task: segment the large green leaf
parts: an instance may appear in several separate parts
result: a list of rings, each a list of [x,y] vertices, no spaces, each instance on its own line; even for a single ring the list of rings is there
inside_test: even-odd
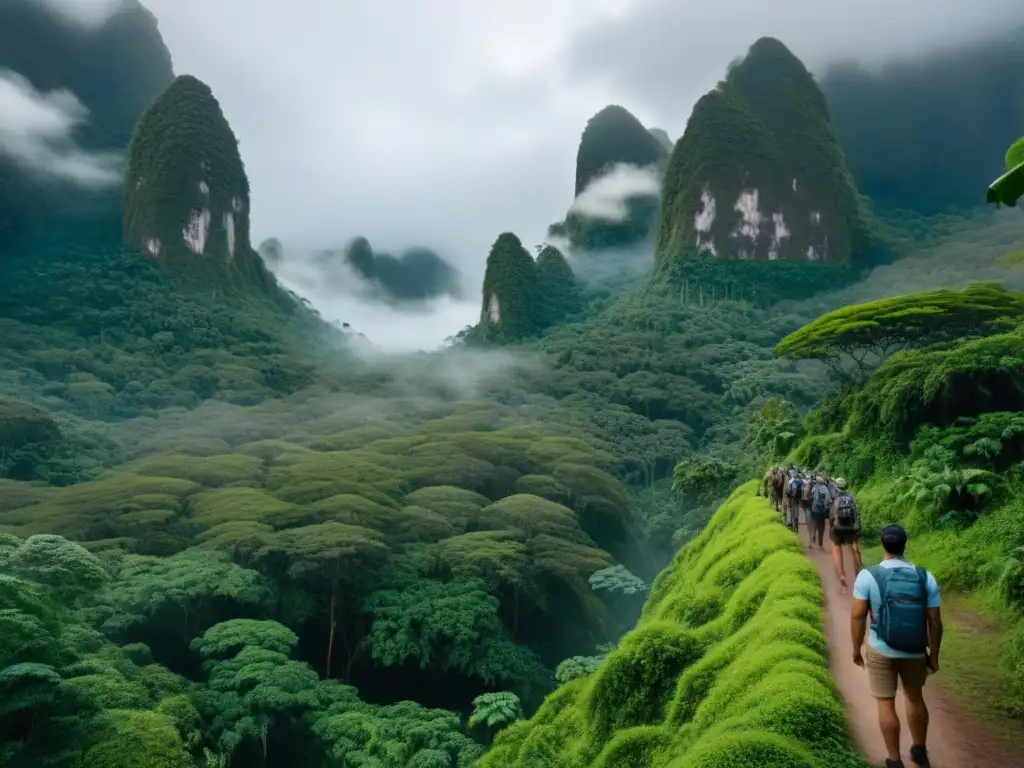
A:
[[[1014,206],[1019,198],[1024,194],[1024,161],[1017,165],[994,181],[989,187],[986,199],[987,203],[994,203],[998,206]]]

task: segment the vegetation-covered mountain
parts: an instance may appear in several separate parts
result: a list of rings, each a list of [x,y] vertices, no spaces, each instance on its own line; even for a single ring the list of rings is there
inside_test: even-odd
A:
[[[1021,525],[1016,499],[1020,296],[991,286],[882,303],[879,319],[929,331],[911,348],[864,372],[867,384],[828,396],[836,383],[822,359],[849,346],[851,337],[825,338],[823,328],[880,342],[853,304],[982,280],[1024,290],[1024,273],[998,261],[1024,239],[1024,220],[1009,213],[898,221],[891,234],[909,255],[845,285],[826,284],[810,299],[757,302],[655,278],[614,290],[583,288],[562,253],[547,247],[535,258],[511,232],[498,236],[487,259],[480,326],[441,352],[368,362],[358,360],[300,299],[250,278],[238,259],[262,263],[248,245],[248,188],[234,138],[207,88],[185,78],[153,105],[136,130],[125,200],[127,248],[104,220],[34,230],[0,262],[0,766],[202,768],[468,768],[483,755],[482,766],[666,765],[862,767],[850,749],[827,669],[816,583],[795,542],[745,485],[711,518],[727,491],[788,451],[850,474],[867,506],[885,471],[938,472],[911,488],[915,505],[942,497],[939,509],[910,519],[939,545],[973,537],[983,548],[948,561],[942,578],[1014,592]],[[244,220],[246,249],[213,225],[225,206]],[[929,459],[947,464],[914,469],[914,443],[932,426]],[[1018,640],[1005,657],[1007,677],[1020,682]],[[148,231],[162,237],[160,259],[139,248]],[[378,257],[365,242],[351,256],[376,270]],[[166,166],[153,147],[183,159],[180,170]],[[208,235],[202,256],[189,246],[197,230]],[[282,247],[269,241],[260,249],[271,261]],[[180,142],[167,126],[181,119]]]
[[[704,253],[718,259],[809,261],[848,266],[869,247],[868,233],[854,186],[830,120],[824,97],[805,66],[780,41],[764,37],[752,46],[744,59],[732,66],[724,81],[697,102],[682,138],[676,143],[664,177],[656,258],[660,267]]]
[[[73,138],[82,149],[94,151],[121,151],[127,146],[134,126],[142,112],[173,80],[171,57],[161,37],[154,17],[135,0],[127,0],[105,23],[96,28],[82,27],[37,0],[5,0],[0,6],[0,72],[6,69],[26,79],[42,95],[67,90],[89,112],[84,122],[74,131]],[[39,227],[59,216],[74,214],[120,218],[115,189],[108,195],[84,194],[61,179],[29,171],[0,152],[0,243],[18,231]]]
[[[238,142],[209,87],[192,76],[182,75],[147,109],[138,122],[132,138],[124,183],[124,242],[185,279],[206,282],[212,279],[224,285],[270,289],[277,285],[250,243],[250,202],[249,183],[238,148]]]
[[[647,129],[626,109],[617,105],[609,105],[590,118],[581,137],[577,157],[575,195],[578,204],[588,187],[600,185],[602,179],[623,169],[648,169],[659,172],[671,148],[671,141],[666,148],[663,139]],[[575,247],[587,250],[628,246],[644,241],[649,235],[657,212],[658,198],[656,191],[630,189],[630,179],[612,180],[613,187],[605,192],[626,206],[623,214],[613,218],[597,215],[587,206],[570,209],[564,221],[551,225],[548,235],[566,238]]]
[[[581,137],[577,155],[576,167],[575,196],[579,195],[595,180],[606,173],[617,163],[643,167],[659,164],[667,155],[667,151],[658,139],[642,125],[639,120],[623,107],[618,105],[608,105],[589,119]]]
[[[983,189],[1001,167],[1001,150],[1024,131],[1024,48],[1019,44],[1024,28],[1004,31],[993,38],[934,51],[922,57],[898,60],[873,71],[852,63],[838,65],[826,71],[820,82],[847,161],[859,189],[879,208],[912,210],[927,215],[951,209],[973,208],[984,204]]]

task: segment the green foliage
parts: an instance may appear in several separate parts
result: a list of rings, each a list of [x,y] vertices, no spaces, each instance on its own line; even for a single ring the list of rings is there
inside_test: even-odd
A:
[[[1018,200],[1024,193],[1024,136],[1010,147],[1006,154],[1006,172],[990,184],[986,199],[988,203],[995,203],[997,207],[1002,205],[1015,206]]]
[[[578,312],[582,305],[579,285],[573,272],[567,261],[560,251],[549,244],[541,250],[536,261],[536,266],[538,289],[538,309],[543,327],[560,324],[568,317]]]
[[[1024,314],[1024,294],[1009,291],[994,283],[977,283],[958,291],[940,290],[873,301],[846,307],[824,315],[783,339],[775,348],[774,355],[795,359],[816,359],[825,362],[844,381],[851,384],[864,383],[876,361],[883,361],[894,350],[928,345],[986,333],[997,327],[1012,327]]]
[[[665,175],[655,263],[660,269],[704,252],[721,259],[822,261],[845,267],[867,254],[871,244],[853,184],[829,118],[824,98],[807,69],[781,42],[764,37],[751,47],[745,58],[731,66],[725,80],[696,103],[683,136],[675,145]],[[765,220],[783,210],[786,236],[780,226],[744,220],[743,208],[756,208]]]
[[[480,766],[611,766],[628,757],[631,765],[818,765],[861,766],[848,741],[843,708],[830,679],[820,611],[821,590],[812,566],[803,557],[795,537],[778,525],[773,512],[753,496],[754,483],[748,483],[731,495],[701,535],[678,554],[675,563],[658,577],[640,623],[592,675],[572,681],[550,695],[533,719],[502,731]]]
[[[519,698],[513,693],[505,691],[501,692],[480,694],[473,702],[473,711],[468,722],[471,727],[482,725],[493,731],[499,730],[522,718],[523,714]]]

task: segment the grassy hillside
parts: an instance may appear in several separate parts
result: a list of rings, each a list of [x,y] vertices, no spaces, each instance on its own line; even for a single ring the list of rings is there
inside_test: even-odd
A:
[[[634,768],[739,766],[861,766],[847,739],[843,707],[829,675],[820,608],[821,589],[813,566],[805,559],[796,537],[779,525],[776,515],[754,496],[754,482],[740,486],[712,518],[699,537],[684,548],[655,582],[639,623],[593,673],[570,682],[549,697],[533,718],[505,729],[480,765],[540,768],[629,765]]]

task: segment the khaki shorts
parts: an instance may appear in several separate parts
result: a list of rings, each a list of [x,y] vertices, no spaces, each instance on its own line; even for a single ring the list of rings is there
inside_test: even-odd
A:
[[[928,676],[927,658],[889,658],[866,645],[865,654],[865,666],[867,670],[871,695],[877,699],[895,698],[897,691],[897,678],[901,684],[905,694],[920,695]]]

